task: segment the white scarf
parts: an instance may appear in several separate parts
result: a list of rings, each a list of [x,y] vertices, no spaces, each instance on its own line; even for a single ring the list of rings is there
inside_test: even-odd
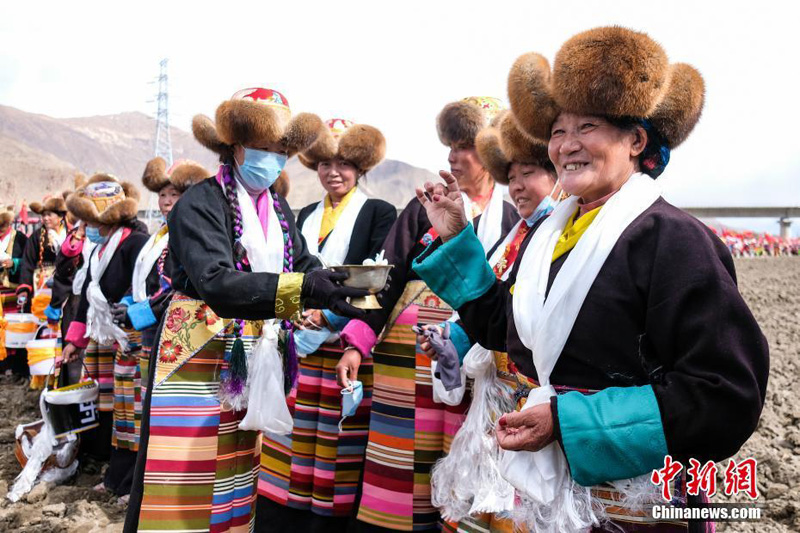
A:
[[[578,197],[572,197],[559,204],[551,215],[537,230],[522,257],[515,284],[513,311],[516,328],[522,342],[532,352],[540,387],[531,391],[523,410],[548,402],[555,392],[550,382],[550,375],[562,351],[586,296],[610,252],[625,229],[660,197],[660,189],[652,179],[642,174],[634,174],[607,202],[566,259],[555,279],[546,301],[545,296],[554,249],[569,219],[577,208]],[[557,443],[552,443],[538,452],[504,452],[500,470],[504,477],[529,500],[540,506],[556,505],[554,512],[570,516],[576,515],[571,505],[573,486],[564,455]]]
[[[66,225],[62,224],[57,231],[52,229],[48,230],[48,237],[49,245],[54,253],[58,253],[67,235]]]
[[[487,206],[481,214],[480,223],[478,228],[477,235],[484,249],[484,253],[488,253],[491,248],[500,238],[502,234],[502,226],[504,206],[504,194],[508,187],[506,187],[495,183],[490,200]],[[466,194],[462,192],[462,197],[464,204],[464,209],[468,219],[472,222],[472,202]]]
[[[328,236],[321,251],[318,246],[321,225],[324,212],[325,200],[320,201],[314,210],[304,222],[302,232],[310,253],[321,258],[328,266],[337,266],[342,265],[348,252],[353,233],[354,226],[357,218],[368,197],[358,188],[353,194],[337,221],[335,226]]]
[[[98,253],[93,254],[90,268],[91,278],[87,291],[87,299],[89,303],[87,318],[86,336],[91,338],[100,344],[110,344],[116,341],[123,352],[128,350],[127,334],[120,327],[113,323],[110,305],[100,287],[100,282],[119,245],[124,229],[119,227],[110,238],[107,243],[101,257],[99,255],[100,247],[95,247]]]
[[[0,260],[8,259],[12,258],[13,249],[9,250],[12,239],[16,235],[16,231],[12,227],[9,231],[7,235],[0,240]]]
[[[264,322],[260,338],[248,355],[247,412],[239,424],[239,428],[282,434],[290,434],[293,427],[293,420],[288,408],[283,391],[283,371],[281,357],[278,351],[278,336],[279,322],[273,319]],[[241,242],[246,251],[252,272],[268,272],[278,274],[283,272],[284,241],[281,226],[271,198],[268,199],[268,218],[267,235],[265,236],[255,207],[251,198],[239,181],[235,180],[237,198],[242,216],[242,233]]]
[[[132,278],[132,294],[135,302],[141,302],[147,299],[146,284],[147,278],[161,255],[168,245],[169,237],[169,232],[165,234],[156,242],[162,226],[149,239],[138,255],[135,265]]]
[[[81,267],[76,273],[72,285],[72,293],[77,296],[81,294],[88,270],[91,255],[96,245],[88,239],[84,238],[82,250],[82,257],[83,259]]]

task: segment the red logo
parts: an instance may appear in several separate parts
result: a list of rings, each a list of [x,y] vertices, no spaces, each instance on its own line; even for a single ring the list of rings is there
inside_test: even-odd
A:
[[[757,477],[757,461],[753,458],[748,458],[738,462],[733,459],[729,460],[724,472],[724,494],[728,496],[743,493],[754,500],[758,498]],[[716,492],[716,475],[719,467],[711,460],[703,464],[693,458],[688,460],[690,465],[687,471],[687,477],[686,490],[688,495],[696,496],[703,492],[712,497]],[[679,462],[673,460],[671,456],[667,455],[664,460],[664,468],[652,470],[651,479],[653,484],[662,486],[662,497],[667,501],[672,501],[671,483],[683,469],[683,465]]]

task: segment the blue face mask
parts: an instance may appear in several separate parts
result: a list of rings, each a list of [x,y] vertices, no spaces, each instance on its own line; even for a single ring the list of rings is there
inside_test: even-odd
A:
[[[352,390],[349,388],[341,389],[342,399],[342,418],[338,425],[341,432],[342,428],[342,424],[347,417],[354,416],[363,398],[363,386],[361,382],[356,380],[351,382]]]
[[[525,221],[528,227],[532,227],[538,220],[552,213],[558,202],[552,198],[553,193],[555,192],[558,186],[558,182],[557,181],[550,193],[542,199],[530,217],[526,218]]]
[[[98,227],[87,226],[85,232],[86,237],[94,244],[102,244],[106,242],[109,238],[101,235]]]
[[[238,171],[242,184],[249,193],[254,194],[260,193],[267,189],[277,180],[287,161],[287,156],[284,154],[253,149],[245,148],[245,159],[244,163],[238,166]]]

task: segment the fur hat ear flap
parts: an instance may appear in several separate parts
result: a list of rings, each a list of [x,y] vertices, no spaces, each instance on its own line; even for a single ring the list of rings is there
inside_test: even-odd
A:
[[[73,179],[73,185],[74,191],[86,185],[87,181],[86,175],[80,172],[75,172]]]
[[[476,137],[479,131],[488,125],[486,116],[480,107],[469,102],[461,101],[447,104],[438,115],[436,120],[439,139],[446,146],[474,146]]]
[[[576,113],[597,114],[616,117],[647,117],[659,101],[667,85],[669,74],[669,64],[667,56],[662,47],[647,35],[617,26],[596,28],[575,35],[562,46],[555,58],[553,72],[553,93],[560,107]]]
[[[516,124],[512,116],[508,115],[499,123],[500,136],[502,149],[509,161],[537,165],[548,170],[554,171],[554,167],[549,158],[547,143],[529,136],[521,131]]]
[[[506,156],[502,148],[500,140],[500,131],[494,127],[482,129],[477,135],[475,143],[480,160],[495,181],[501,184],[508,184],[508,173],[511,162]]]
[[[189,161],[181,164],[174,169],[170,177],[169,181],[179,192],[183,193],[191,186],[207,178],[212,175],[204,167],[197,163]]]
[[[333,135],[329,128],[325,127],[316,140],[308,149],[299,154],[299,159],[303,165],[312,170],[316,170],[319,163],[323,161],[327,161],[336,157],[339,149],[339,144]]]
[[[12,223],[15,217],[14,213],[10,211],[2,211],[4,212],[0,212],[0,226],[2,226],[7,225]]]
[[[120,184],[125,194],[126,198],[135,201],[137,205],[140,198],[140,194],[138,189],[133,183],[126,181],[122,181]]]
[[[328,129],[327,127],[317,115],[310,113],[299,113],[291,119],[279,141],[286,146],[289,158],[290,157],[311,147],[323,132]]]
[[[67,209],[72,215],[85,222],[90,223],[98,223],[98,214],[97,209],[92,201],[83,195],[81,190],[71,194],[67,200]]]
[[[514,119],[522,131],[538,139],[546,141],[550,138],[550,128],[560,112],[552,94],[550,66],[546,58],[536,53],[528,53],[519,57],[512,66],[508,78],[508,92],[510,105]]]
[[[131,198],[126,199],[112,205],[106,209],[97,217],[97,221],[102,224],[112,226],[117,225],[123,222],[134,220],[136,218],[138,209],[138,203],[137,199]]]
[[[339,139],[339,157],[354,164],[361,172],[366,173],[380,163],[385,156],[386,148],[386,141],[384,136],[377,128],[362,124],[356,124],[347,129]]]
[[[166,174],[166,161],[160,157],[156,157],[148,162],[144,171],[142,178],[142,182],[145,187],[152,192],[157,193],[165,186],[171,182]]]
[[[42,203],[38,202],[31,202],[29,205],[29,209],[34,213],[40,215],[43,213],[43,207]]]
[[[670,84],[663,98],[649,118],[650,122],[663,137],[670,150],[681,144],[689,135],[700,118],[704,104],[705,92],[704,81],[701,74],[692,66],[682,63],[672,64]]]
[[[278,178],[272,187],[275,192],[279,195],[286,199],[290,191],[290,182],[289,177],[285,170],[280,173]]]
[[[223,155],[230,151],[230,147],[221,141],[219,137],[215,126],[211,119],[204,115],[196,115],[192,121],[192,131],[196,140],[205,147],[218,154]]]

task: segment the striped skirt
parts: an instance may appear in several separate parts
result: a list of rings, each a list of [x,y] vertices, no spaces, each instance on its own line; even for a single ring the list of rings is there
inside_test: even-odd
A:
[[[85,350],[85,354],[84,361],[89,375],[97,381],[99,385],[99,395],[97,403],[97,408],[99,412],[114,412],[114,387],[115,377],[114,373],[116,349],[114,344],[104,345],[98,344],[95,340],[90,340]]]
[[[430,472],[434,463],[448,450],[453,437],[463,422],[469,402],[469,393],[465,394],[464,401],[456,407],[435,403],[433,399],[429,357],[420,351],[412,326],[439,323],[451,317],[453,310],[426,287],[412,302],[399,301],[398,306],[405,307],[380,343],[373,350],[374,389],[361,499],[358,514],[359,521],[399,531],[418,531],[439,529],[440,515],[431,502]],[[409,283],[421,288],[422,281]]]
[[[129,347],[127,353],[117,349],[114,362],[113,401],[113,418],[112,447],[128,450],[134,452],[138,451],[139,443],[142,408],[140,364],[141,346],[141,333],[137,331],[129,331],[128,336]]]
[[[165,381],[150,390],[149,426],[141,504],[138,515],[138,531],[176,531],[243,532],[252,531],[258,461],[258,432],[238,430],[238,425],[246,411],[235,412],[221,404],[217,397],[220,373],[225,365],[224,356],[226,335],[220,334],[198,352]]]
[[[294,419],[294,432],[288,436],[264,434],[262,438],[261,468],[258,485],[258,494],[284,506],[312,512],[322,516],[349,516],[353,510],[364,459],[372,397],[372,360],[364,358],[358,372],[358,379],[363,383],[363,399],[355,415],[345,419],[340,430],[338,426],[341,416],[342,395],[336,381],[335,367],[344,351],[336,345],[326,344],[315,353],[300,359],[298,383],[291,394],[288,403]]]

